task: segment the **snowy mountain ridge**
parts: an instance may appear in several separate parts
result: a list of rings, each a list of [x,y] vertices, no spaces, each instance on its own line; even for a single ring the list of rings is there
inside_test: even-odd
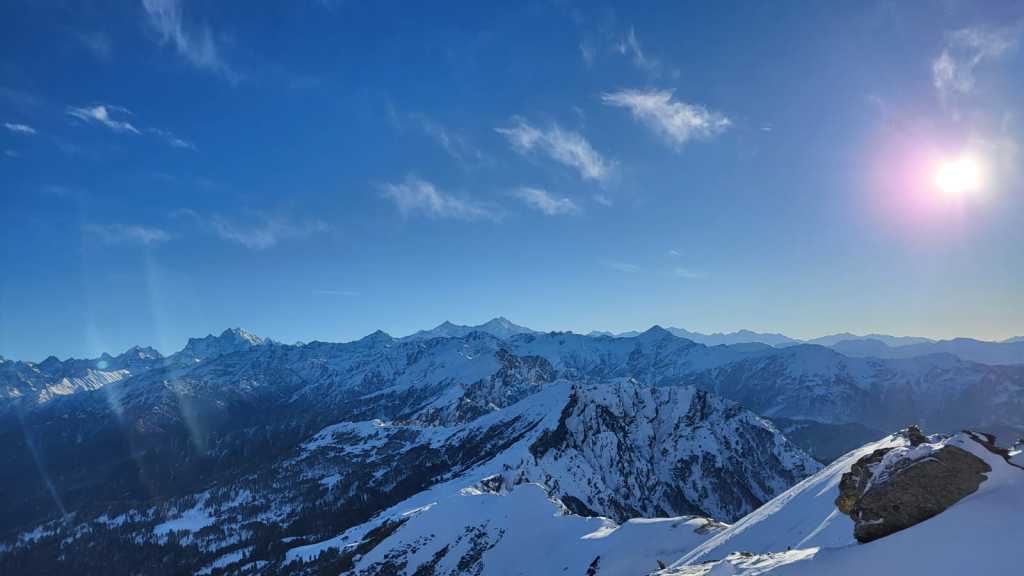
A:
[[[309,561],[311,569],[329,560],[343,562],[351,543],[361,550],[359,559],[349,558],[363,573],[376,574],[402,564],[413,570],[424,557],[436,564],[484,570],[499,560],[489,550],[516,549],[515,542],[540,538],[549,545],[565,544],[563,562],[584,570],[601,555],[602,574],[614,574],[649,552],[666,562],[724,526],[703,516],[740,517],[794,482],[818,470],[821,466],[791,444],[768,422],[730,402],[688,388],[648,388],[629,380],[581,385],[559,380],[507,407],[454,426],[424,425],[414,416],[401,422],[349,422],[330,425],[303,441],[292,454],[265,471],[154,507],[109,509],[76,515],[73,523],[52,522],[19,535],[13,549],[27,552],[58,544],[68,554],[105,542],[115,517],[118,531],[143,546],[182,546],[181,553],[196,558],[196,568],[242,550],[237,563],[246,563],[257,543],[244,527],[253,521],[294,527],[278,536],[286,552],[277,567],[287,572],[299,569],[293,563]],[[384,504],[406,492],[412,497],[378,513],[368,522],[336,513],[328,523],[324,510],[354,510],[370,501]],[[523,531],[519,526],[531,517],[543,518],[548,531]],[[657,522],[627,521],[639,515],[671,517]],[[331,535],[331,524],[344,528]]]
[[[426,564],[495,570],[498,556],[487,555],[516,541],[497,519],[466,509],[482,507],[503,518],[520,508],[552,519],[547,537],[573,551],[560,566],[588,571],[599,554],[594,574],[612,574],[636,558],[612,542],[646,538],[666,544],[656,559],[668,562],[726,531],[720,522],[735,521],[820,468],[765,416],[776,419],[802,438],[835,438],[844,425],[866,423],[889,430],[913,421],[941,431],[998,426],[1019,435],[1024,403],[1024,368],[970,363],[948,354],[893,360],[850,358],[824,346],[702,345],[655,327],[629,338],[561,333],[517,333],[502,339],[479,329],[457,337],[394,338],[379,331],[353,342],[284,345],[235,331],[191,341],[183,351],[161,360],[138,348],[120,364],[104,358],[108,368],[141,362],[142,369],[93,390],[57,396],[0,421],[0,442],[7,447],[8,465],[0,471],[0,484],[10,504],[0,521],[0,567],[24,565],[60,570],[50,559],[72,556],[83,564],[119,549],[130,565],[219,573],[309,573],[343,561],[370,575],[398,568],[397,560],[421,562],[416,550],[433,550]],[[460,518],[459,535],[423,540],[447,508]],[[818,520],[806,530],[824,539],[837,535],[843,519]],[[574,542],[593,533],[608,534],[580,548]],[[384,555],[370,563],[360,562],[373,549]],[[674,518],[646,524],[629,519]]]

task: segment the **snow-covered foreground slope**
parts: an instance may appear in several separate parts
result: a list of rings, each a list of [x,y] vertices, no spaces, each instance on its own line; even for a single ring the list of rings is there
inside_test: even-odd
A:
[[[558,575],[562,574],[631,575],[652,572],[724,527],[701,517],[686,517],[630,520],[620,525],[606,518],[573,516],[559,501],[550,499],[542,486],[531,483],[493,489],[484,486],[485,482],[461,488],[464,478],[427,491],[383,513],[375,521],[346,532],[334,540],[290,549],[285,560],[294,564],[335,553],[345,573],[365,575],[429,573],[439,575],[481,574],[494,575]]]
[[[767,574],[793,576],[919,575],[924,576],[1000,575],[1019,574],[1024,570],[1024,561],[1020,554],[1020,544],[1024,539],[1024,469],[1014,465],[1020,457],[1019,453],[1011,453],[1010,462],[987,449],[969,435],[961,434],[943,443],[966,450],[983,461],[992,469],[978,489],[936,516],[903,530],[865,544],[842,543],[838,537],[809,538],[799,529],[788,539],[772,539],[762,534],[760,540],[748,537],[745,542],[737,528],[742,521],[685,556],[662,575],[693,575],[754,575]],[[764,544],[761,548],[779,550],[784,543],[794,549],[765,554],[740,553],[745,543]],[[770,519],[754,523],[746,529],[767,532],[772,528],[786,532],[784,520],[772,524]],[[808,508],[814,518],[820,515],[798,497],[793,499],[795,509]],[[781,519],[791,514],[784,505],[773,514]],[[817,477],[806,480],[805,488],[817,484]],[[773,515],[759,511],[750,515],[754,518]],[[831,477],[831,470],[821,472],[823,477]],[[848,527],[852,538],[852,522],[846,521]],[[775,502],[771,502],[764,507],[770,510]]]
[[[841,457],[824,469],[790,488],[679,559],[680,564],[691,563],[720,558],[737,551],[760,553],[784,551],[790,548],[802,548],[816,546],[841,546],[854,543],[853,524],[849,517],[839,512],[835,506],[840,480],[856,461],[878,449],[906,445],[909,441],[901,434],[894,434],[878,441],[868,444]]]

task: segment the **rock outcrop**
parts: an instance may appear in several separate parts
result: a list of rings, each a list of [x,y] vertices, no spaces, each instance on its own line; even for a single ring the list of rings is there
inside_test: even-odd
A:
[[[917,524],[940,513],[958,501],[977,490],[991,468],[985,461],[964,449],[947,443],[943,440],[931,441],[914,426],[904,432],[910,442],[909,446],[879,449],[857,461],[841,480],[836,505],[840,511],[850,516],[855,524],[854,535],[859,542],[869,542]]]

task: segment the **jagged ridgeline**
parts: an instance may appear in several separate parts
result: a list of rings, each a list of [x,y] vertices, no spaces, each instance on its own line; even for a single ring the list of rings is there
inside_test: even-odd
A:
[[[630,337],[534,332],[498,319],[470,329],[449,324],[399,340],[379,331],[356,342],[284,345],[237,330],[190,341],[182,351],[165,357],[145,347],[93,360],[0,363],[4,394],[0,409],[0,439],[6,447],[0,482],[5,497],[0,564],[3,573],[61,571],[73,566],[81,573],[104,573],[112,558],[127,569],[150,573],[197,572],[396,571],[432,563],[436,573],[482,566],[484,551],[541,542],[569,551],[559,562],[609,574],[632,558],[653,570],[678,556],[814,472],[837,455],[909,422],[925,422],[933,429],[1024,429],[1024,370],[1015,366],[994,367],[945,356],[887,360],[850,358],[821,346],[797,345],[781,349],[762,344],[705,346],[658,328]],[[530,510],[547,531],[500,521]],[[438,525],[455,516],[461,533],[438,535]],[[664,522],[625,522],[632,518],[674,517]]]

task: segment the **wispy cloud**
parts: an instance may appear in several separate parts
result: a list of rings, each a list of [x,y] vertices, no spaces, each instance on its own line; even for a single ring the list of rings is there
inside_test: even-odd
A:
[[[495,128],[497,132],[503,135],[517,152],[526,154],[536,150],[548,155],[551,159],[577,170],[582,178],[591,180],[604,181],[611,173],[611,163],[595,150],[585,138],[577,132],[562,129],[556,123],[546,130],[539,129],[529,124],[522,118],[516,117],[512,126]]]
[[[416,114],[412,116],[417,120],[425,133],[447,152],[453,158],[462,163],[477,163],[485,160],[482,152],[471,144],[464,135],[441,124],[423,115]]]
[[[83,231],[95,235],[104,242],[112,244],[129,243],[148,245],[156,245],[170,240],[172,236],[166,231],[160,228],[137,225],[129,225],[111,224],[107,225],[90,224],[83,226]]]
[[[606,262],[605,266],[613,271],[625,273],[634,273],[640,271],[641,267],[632,263],[620,262]]]
[[[102,104],[89,107],[69,107],[66,113],[87,123],[94,123],[102,125],[114,131],[119,132],[139,134],[140,132],[133,124],[122,118],[131,114],[127,109],[119,106],[103,105]]]
[[[681,256],[681,254],[678,250],[674,249],[669,249],[667,252],[668,256],[675,258]]]
[[[107,60],[111,57],[113,49],[112,44],[107,34],[101,31],[93,31],[91,32],[76,32],[75,36],[83,46],[87,49],[98,59],[103,60]]]
[[[647,55],[644,51],[636,35],[634,28],[630,27],[629,32],[616,43],[615,48],[620,54],[630,57],[633,64],[639,69],[653,76],[659,76],[662,72],[662,65],[660,61]]]
[[[610,196],[602,193],[597,193],[592,196],[593,201],[600,205],[608,207],[613,205],[613,202]]]
[[[311,292],[315,295],[335,296],[348,297],[353,297],[360,296],[361,292],[349,290],[327,289],[316,289]]]
[[[169,131],[152,128],[146,131],[160,138],[169,145],[176,148],[195,150],[196,149],[194,144],[177,136]]]
[[[593,45],[588,40],[584,40],[579,43],[579,49],[581,57],[585,64],[589,67],[593,66],[595,59],[595,51]]]
[[[932,63],[933,84],[942,100],[945,104],[953,94],[966,94],[973,91],[975,84],[974,69],[984,61],[997,58],[1016,47],[1020,31],[1020,26],[988,30],[978,28],[965,28],[949,34],[946,45],[941,53]]]
[[[330,229],[328,225],[318,220],[300,223],[294,222],[284,217],[276,216],[260,215],[256,222],[243,223],[231,221],[219,216],[215,216],[209,221],[212,228],[219,237],[227,241],[232,242],[253,250],[263,250],[274,246],[283,240],[306,237],[318,233],[326,232]]]
[[[602,99],[607,105],[628,108],[635,119],[666,138],[674,146],[678,147],[690,140],[709,138],[721,133],[731,126],[731,121],[723,114],[709,110],[701,106],[674,100],[672,91],[663,90],[639,90],[635,89],[603,94]]]
[[[30,135],[36,134],[36,130],[30,126],[25,124],[17,123],[13,123],[5,122],[4,125],[8,130],[12,132]]]
[[[186,22],[183,16],[182,4],[180,0],[142,0],[149,24],[159,35],[161,45],[172,44],[179,54],[195,67],[219,74],[231,82],[238,82],[239,76],[227,63],[220,54],[220,49],[210,28],[204,25],[192,25]]]
[[[134,115],[126,108],[118,106],[100,104],[86,107],[70,107],[66,110],[67,114],[87,123],[101,125],[120,133],[142,134],[144,132],[154,136],[171,146],[176,148],[196,150],[194,144],[166,130],[155,128],[145,128],[141,130],[125,118]]]
[[[491,210],[482,205],[454,196],[439,189],[431,183],[410,175],[403,183],[383,183],[380,188],[384,197],[394,202],[401,213],[406,216],[418,212],[432,218],[458,219],[465,220],[492,219],[497,217]]]
[[[707,276],[703,272],[692,270],[687,268],[679,267],[675,267],[672,272],[676,278],[689,279],[702,279]]]
[[[229,218],[219,215],[208,216],[191,209],[185,208],[174,211],[169,215],[173,219],[190,219],[201,229],[213,234],[222,240],[254,250],[262,250],[272,247],[285,240],[301,238],[332,230],[329,225],[319,220],[298,221],[283,215],[268,214],[263,212],[250,213],[246,218]]]
[[[569,198],[557,198],[553,196],[545,190],[531,187],[523,187],[512,193],[532,208],[537,210],[548,216],[567,215],[578,213],[580,208]]]

